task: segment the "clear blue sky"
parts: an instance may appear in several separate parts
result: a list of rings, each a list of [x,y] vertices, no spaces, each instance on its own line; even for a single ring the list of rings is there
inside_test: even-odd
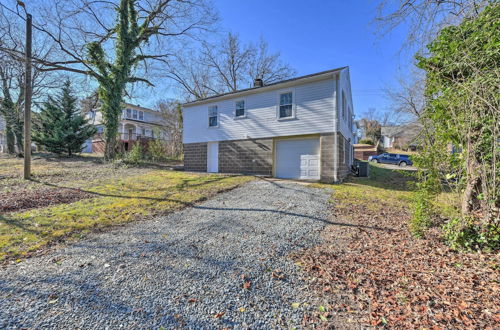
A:
[[[388,102],[382,93],[382,89],[394,84],[402,66],[408,62],[399,53],[405,37],[403,27],[382,38],[375,33],[376,28],[373,23],[377,1],[373,0],[220,0],[214,0],[220,15],[222,28],[239,34],[243,41],[257,41],[261,34],[268,42],[271,49],[280,51],[283,59],[291,64],[297,71],[299,76],[348,65],[350,69],[355,111],[358,119],[369,108],[375,108],[379,111],[387,110]]]

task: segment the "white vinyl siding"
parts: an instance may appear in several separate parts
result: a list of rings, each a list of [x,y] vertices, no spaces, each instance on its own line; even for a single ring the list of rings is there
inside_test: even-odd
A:
[[[338,129],[347,140],[353,143],[354,139],[353,129],[352,124],[353,106],[351,92],[351,88],[348,71],[343,69],[340,74],[339,85],[339,116]],[[345,109],[345,116],[343,119],[342,110]],[[344,94],[344,98],[342,98],[342,91]]]
[[[324,80],[293,86],[293,103],[295,118],[288,120],[277,120],[277,110],[279,95],[290,91],[290,88],[272,90],[251,94],[245,96],[245,113],[247,120],[234,120],[235,101],[242,98],[227,99],[212,103],[188,106],[183,109],[184,123],[184,143],[188,143],[259,138],[279,136],[288,136],[308,134],[327,133],[334,131],[334,102],[336,87],[334,77]],[[211,129],[207,124],[207,108],[216,103],[218,108],[218,125],[220,129]]]

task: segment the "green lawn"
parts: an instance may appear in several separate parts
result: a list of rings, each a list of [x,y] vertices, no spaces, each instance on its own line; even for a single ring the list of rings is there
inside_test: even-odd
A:
[[[130,176],[126,170],[119,169],[120,177],[112,174],[108,180],[101,177],[93,181],[89,179],[85,184],[81,183],[77,184],[78,188],[90,193],[93,197],[81,200],[68,204],[61,204],[0,215],[0,261],[9,258],[19,258],[54,243],[64,240],[79,238],[88,232],[160,214],[165,214],[203,200],[220,192],[231,189],[251,180],[251,177],[197,174],[154,169],[144,169],[144,174],[138,174],[138,169],[130,169]],[[54,183],[49,183],[42,180],[33,184],[32,189],[36,189],[41,185],[48,184],[52,187],[75,187],[75,182],[61,179]],[[36,178],[36,165],[34,170]]]
[[[370,171],[370,178],[352,177],[341,184],[333,186],[334,192],[332,198],[337,208],[347,208],[353,205],[363,204],[365,208],[380,208],[381,204],[390,206],[410,208],[414,195],[414,185],[415,179],[411,171],[405,170],[395,170],[386,168],[382,165],[378,164],[369,163]],[[457,194],[451,193],[441,193],[434,202],[434,207],[436,212],[446,218],[449,218],[457,215],[459,204],[459,200]],[[331,185],[317,184],[320,187],[332,187]]]

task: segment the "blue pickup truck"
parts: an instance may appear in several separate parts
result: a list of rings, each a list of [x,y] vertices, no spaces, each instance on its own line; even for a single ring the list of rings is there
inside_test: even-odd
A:
[[[412,162],[408,155],[400,154],[384,153],[379,155],[373,156],[369,156],[368,161],[385,164],[390,164],[397,165],[403,167],[414,164]]]

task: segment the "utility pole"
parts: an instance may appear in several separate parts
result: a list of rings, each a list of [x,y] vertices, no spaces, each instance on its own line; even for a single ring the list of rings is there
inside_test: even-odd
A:
[[[32,18],[31,14],[27,14],[26,25],[26,48],[25,71],[25,87],[24,122],[24,179],[29,180],[31,176],[31,108],[32,86],[32,49]]]

